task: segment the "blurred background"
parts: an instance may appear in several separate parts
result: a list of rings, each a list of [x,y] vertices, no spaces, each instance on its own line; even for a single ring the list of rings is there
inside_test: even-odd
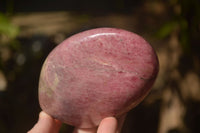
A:
[[[200,0],[95,0],[14,0],[0,0],[0,133],[22,133],[28,131],[36,122],[38,118],[38,114],[41,110],[39,106],[37,93],[39,77],[42,64],[50,51],[61,42],[68,37],[76,33],[86,30],[99,27],[111,27],[122,28],[136,33],[144,37],[156,50],[160,63],[160,71],[156,82],[147,98],[135,108],[129,112],[121,133],[200,133],[200,36]],[[67,125],[62,125],[61,133],[69,133],[74,128]]]

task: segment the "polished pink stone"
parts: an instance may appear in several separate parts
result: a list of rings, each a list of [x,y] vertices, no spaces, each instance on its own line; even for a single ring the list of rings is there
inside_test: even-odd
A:
[[[158,62],[157,57],[152,47],[141,37],[134,33],[119,29],[111,28],[96,28],[98,29],[89,30],[75,35],[67,39],[59,45],[50,53],[43,66],[41,73],[39,87],[39,99],[41,107],[45,112],[57,119],[74,126],[84,128],[90,128],[98,125],[101,120],[106,117],[111,116],[119,117],[122,114],[127,112],[141,102],[148,93],[156,78],[158,71]]]

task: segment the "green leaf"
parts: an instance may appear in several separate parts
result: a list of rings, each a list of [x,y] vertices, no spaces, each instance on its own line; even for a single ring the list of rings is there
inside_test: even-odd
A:
[[[171,21],[166,23],[158,30],[158,33],[157,31],[156,36],[163,39],[164,38],[168,36],[176,29],[178,25],[177,21]]]
[[[18,27],[13,25],[5,15],[0,13],[0,35],[5,35],[12,39],[16,37],[17,36],[19,32],[19,28]]]

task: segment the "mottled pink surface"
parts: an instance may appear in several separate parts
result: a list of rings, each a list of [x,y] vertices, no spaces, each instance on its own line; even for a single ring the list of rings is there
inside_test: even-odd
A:
[[[133,33],[124,30],[111,28],[98,28],[77,34],[67,39],[59,45],[50,53],[43,66],[41,73],[39,87],[39,99],[41,107],[43,110],[52,116],[68,124],[78,127],[87,128],[97,126],[102,118],[109,116],[115,116],[117,117],[128,111],[142,101],[143,99],[148,93],[155,79],[158,72],[158,62],[156,54],[150,45],[141,37]]]

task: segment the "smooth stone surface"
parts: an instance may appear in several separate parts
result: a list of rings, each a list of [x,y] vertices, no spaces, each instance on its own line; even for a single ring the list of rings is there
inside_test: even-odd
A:
[[[109,28],[99,28],[77,34],[67,39],[59,45],[50,53],[43,66],[41,73],[39,87],[39,100],[42,109],[53,117],[73,126],[84,128],[90,128],[98,125],[102,119],[109,116],[113,116],[117,117],[130,110],[143,100],[150,90],[156,78],[158,71],[158,59],[152,47],[141,37],[131,32],[119,29]]]

